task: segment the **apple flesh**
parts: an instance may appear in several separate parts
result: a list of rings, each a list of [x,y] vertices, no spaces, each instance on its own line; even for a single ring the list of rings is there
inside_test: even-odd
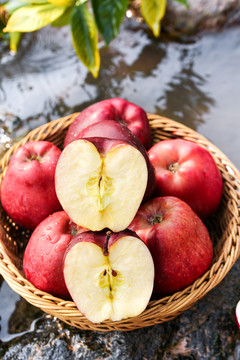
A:
[[[240,300],[239,300],[236,307],[235,312],[235,317],[238,328],[240,331]]]
[[[147,306],[151,296],[153,288],[154,272],[154,266],[151,254],[143,241],[130,232],[125,231],[119,233],[111,234],[103,232],[88,232],[78,235],[73,239],[68,248],[65,255],[64,266],[64,276],[66,284],[74,302],[82,314],[93,323],[98,323],[108,319],[115,321],[119,321],[126,318],[136,316],[143,312]]]
[[[25,249],[23,260],[23,269],[26,279],[32,283],[36,288],[61,298],[70,298],[70,296],[66,286],[63,274],[63,259],[67,246],[76,234],[88,230],[86,229],[82,229],[72,222],[67,214],[62,210],[50,215],[39,224],[33,232]]]
[[[203,219],[204,219],[214,214],[218,208],[221,200],[223,185],[221,174],[213,158],[210,153],[199,145],[187,140],[181,139],[163,140],[155,145],[148,152],[150,161],[155,170],[156,176],[156,196],[176,196],[184,201]]]
[[[69,144],[63,151],[59,159],[56,169],[56,193],[63,208],[74,222],[79,225],[93,231],[97,231],[108,228],[115,232],[123,230],[129,225],[136,213],[142,201],[146,190],[148,179],[148,171],[145,159],[139,150],[127,142],[122,140],[113,140],[102,138],[91,138],[87,139],[78,139]]]
[[[64,143],[64,147],[77,138],[80,132],[87,127],[95,123],[100,122],[103,120],[114,120],[119,122],[125,124],[134,135],[141,141],[145,148],[149,148],[150,144],[150,128],[146,112],[140,107],[126,100],[119,98],[112,98],[114,99],[109,99],[98,102],[86,108],[78,115],[74,121],[70,126],[66,135]]]
[[[148,200],[151,196],[155,188],[156,181],[154,169],[149,160],[148,155],[145,148],[139,139],[123,124],[119,122],[112,120],[103,120],[100,122],[95,123],[88,127],[83,129],[78,135],[77,139],[83,138],[102,137],[110,139],[123,140],[129,142],[137,148],[141,152],[145,159],[148,169],[148,182],[146,191],[144,197],[144,201]]]
[[[52,143],[47,141],[36,141],[34,142],[29,142],[17,149],[11,159],[1,186],[1,199],[2,205],[7,214],[12,218],[15,223],[29,229],[33,229],[45,218],[50,214],[54,212],[62,209],[57,197],[55,189],[55,173],[56,165],[62,151]]]
[[[213,249],[211,240],[207,229],[201,220],[185,202],[175,197],[166,196],[154,198],[140,207],[136,215],[129,228],[137,234],[147,245],[152,255],[154,261],[155,269],[154,295],[158,297],[165,295],[169,295],[175,292],[183,289],[192,283],[206,272],[212,262],[213,254]]]

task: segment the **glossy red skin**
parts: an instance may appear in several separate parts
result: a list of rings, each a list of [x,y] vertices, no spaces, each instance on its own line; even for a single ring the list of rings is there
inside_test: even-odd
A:
[[[158,197],[151,200],[142,206],[140,208],[129,227],[130,230],[135,231],[138,236],[146,243],[152,255],[155,267],[154,295],[157,297],[168,295],[183,289],[194,282],[194,281],[205,273],[211,264],[213,256],[213,249],[210,237],[207,229],[201,220],[186,203],[176,197]],[[162,217],[161,223],[152,224],[151,219],[157,215]]]
[[[65,299],[70,298],[65,282],[62,269],[63,269],[63,258],[67,247],[77,231],[87,231],[86,229],[80,228],[75,225],[64,211],[59,211],[49,216],[40,223],[33,232],[28,243],[24,253],[23,264],[23,268],[26,279],[32,283],[37,288],[58,297]]]
[[[191,206],[191,207],[203,220],[215,213],[220,204],[222,194],[223,184],[221,174],[211,154],[199,145],[183,139],[174,139],[172,140],[164,140],[154,145],[148,152],[150,161],[154,168],[156,173],[156,196],[175,196],[181,199]],[[178,168],[175,173],[169,170],[168,165],[178,163]]]
[[[114,121],[109,121],[110,125],[106,126],[113,135],[116,131],[116,138],[109,138],[97,136],[89,137],[91,135],[98,134],[97,123],[94,130],[89,132],[88,131],[84,132],[84,138],[74,140],[77,141],[82,140],[86,140],[92,142],[95,146],[100,154],[104,156],[113,148],[119,146],[126,144],[130,145],[138,149],[141,153],[145,159],[147,167],[148,173],[148,180],[146,189],[145,194],[143,200],[144,201],[148,200],[152,194],[155,188],[156,180],[155,176],[155,172],[148,158],[147,152],[143,146],[139,141],[124,125],[120,124],[114,124]],[[120,135],[118,129],[120,127],[120,131],[122,135],[121,139],[119,139]],[[122,131],[125,130],[126,134]],[[113,130],[109,129],[113,127]],[[122,127],[126,129],[121,129]]]
[[[114,120],[122,123],[126,125],[133,134],[141,141],[145,148],[149,149],[150,143],[150,128],[146,112],[140,107],[126,100],[119,98],[113,98],[98,102],[84,109],[77,117],[74,121],[69,128],[64,141],[64,147],[71,142],[77,138],[79,133],[85,128],[95,123],[99,122],[103,120]]]
[[[55,190],[55,171],[57,163],[61,153],[60,149],[50,142],[46,141],[36,141],[34,142],[29,142],[19,148],[14,154],[11,159],[1,187],[1,201],[4,209],[14,222],[24,227],[32,230],[44,219],[50,214],[54,212],[62,209],[57,197]]]

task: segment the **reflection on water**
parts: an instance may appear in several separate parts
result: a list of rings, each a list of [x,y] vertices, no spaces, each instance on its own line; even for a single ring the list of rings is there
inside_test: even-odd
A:
[[[29,304],[10,288],[4,280],[1,285],[2,278],[0,284],[0,297],[1,301],[0,312],[0,343],[9,341],[19,336],[24,336],[28,331],[34,331],[35,323],[42,314],[40,310],[34,307]]]
[[[206,80],[195,72],[192,62],[189,66],[183,66],[181,72],[175,75],[169,83],[165,93],[159,100],[159,106],[156,107],[156,111],[164,116],[171,118],[192,128],[197,130],[199,124],[204,123],[204,116],[215,103],[214,99],[206,94],[203,90],[203,86],[206,84]]]
[[[239,146],[240,80],[239,66],[240,62],[240,29],[236,28],[217,34],[207,35],[193,43],[174,43],[162,36],[160,41],[153,38],[148,30],[131,21],[123,25],[122,30],[117,40],[113,41],[106,50],[101,43],[101,70],[98,79],[93,79],[77,58],[72,47],[71,38],[68,28],[57,29],[47,28],[33,34],[25,34],[18,54],[14,57],[10,55],[5,44],[0,43],[0,140],[1,152],[11,145],[17,138],[23,136],[30,130],[44,123],[76,111],[80,111],[85,107],[96,101],[117,96],[125,98],[141,106],[148,112],[154,112],[174,119],[200,132],[216,144],[240,168]],[[0,341],[5,341],[17,333],[31,329],[30,323],[24,324],[26,311],[31,322],[40,314],[34,312],[30,306],[9,288],[5,282],[0,283],[0,323],[1,327]],[[20,325],[23,320],[24,326],[11,323],[12,314],[16,318],[18,312]]]

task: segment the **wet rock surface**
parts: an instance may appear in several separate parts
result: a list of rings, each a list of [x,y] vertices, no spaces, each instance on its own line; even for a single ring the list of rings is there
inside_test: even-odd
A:
[[[167,2],[166,14],[161,23],[161,27],[162,31],[170,36],[179,40],[188,41],[193,37],[207,32],[218,31],[240,24],[240,0],[213,0],[209,1],[205,0],[188,0],[188,8],[179,2],[171,0]],[[136,0],[132,5],[133,12],[140,22],[143,21],[140,9],[141,0]]]
[[[223,29],[240,23],[240,0],[213,0],[209,1],[203,0],[188,0],[189,9],[184,8],[182,5],[174,1],[168,2],[167,12],[163,24],[164,30],[173,35],[194,35],[208,31],[218,31]]]

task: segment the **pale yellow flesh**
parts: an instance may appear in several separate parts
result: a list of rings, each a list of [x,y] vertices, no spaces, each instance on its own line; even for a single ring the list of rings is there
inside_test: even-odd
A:
[[[123,230],[128,227],[136,213],[141,203],[146,189],[148,178],[148,172],[145,159],[141,153],[133,146],[126,144],[114,148],[104,157],[101,156],[95,146],[90,142],[86,140],[78,140],[69,144],[63,151],[59,159],[56,170],[56,189],[57,195],[62,206],[74,222],[79,225],[94,231],[102,230],[106,227],[116,232]]]
[[[121,320],[130,317],[136,316],[143,312],[149,301],[153,290],[154,272],[154,267],[151,255],[146,245],[136,237],[128,236],[122,238],[110,247],[109,256],[104,256],[101,248],[95,244],[88,242],[80,242],[73,246],[68,253],[65,259],[64,272],[65,281],[73,300],[78,308],[91,322],[98,323],[108,319],[115,321]],[[116,272],[114,277],[112,274],[112,269]]]

